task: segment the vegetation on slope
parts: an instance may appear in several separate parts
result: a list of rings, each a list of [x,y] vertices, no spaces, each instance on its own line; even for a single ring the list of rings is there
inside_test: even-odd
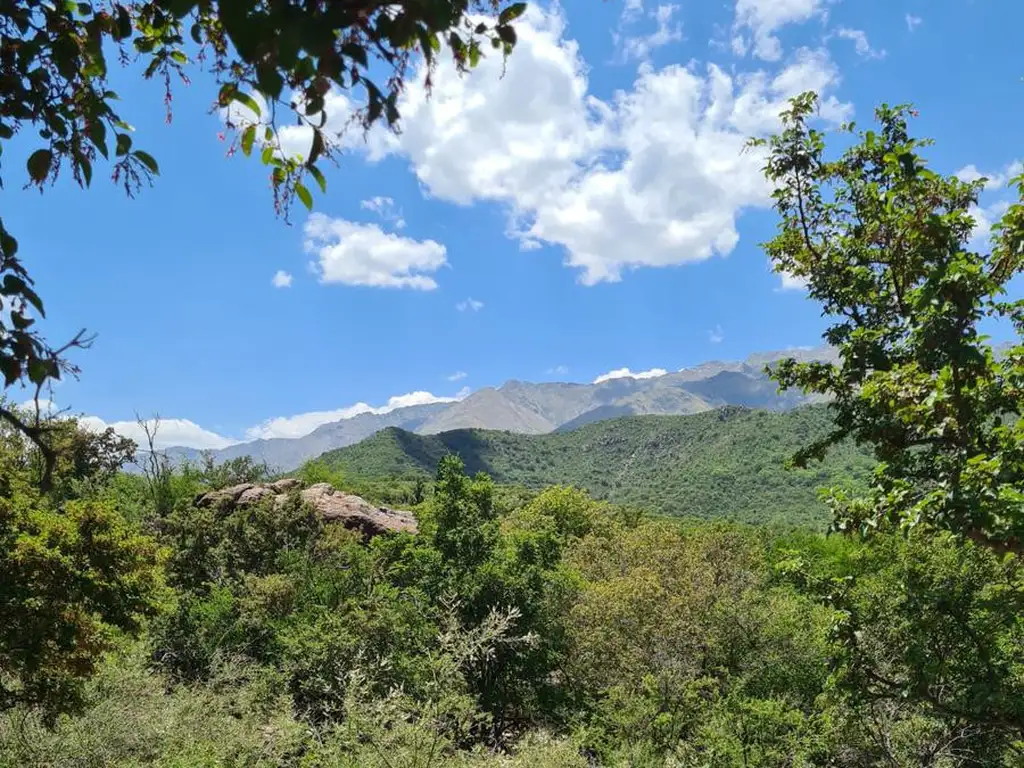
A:
[[[817,496],[819,487],[834,484],[853,488],[868,475],[873,464],[869,456],[849,443],[838,448],[822,463],[803,469],[787,469],[786,460],[804,445],[824,437],[830,429],[829,413],[822,405],[782,413],[730,408],[695,415],[626,417],[591,424],[571,432],[533,435],[481,430],[458,430],[427,437],[389,428],[358,444],[327,453],[316,462],[354,481],[389,478],[400,480],[430,476],[443,456],[456,453],[471,472],[486,471],[497,483],[537,488],[553,484],[571,484],[587,490],[594,497],[667,515],[758,522],[783,521],[820,526],[827,520],[827,509]]]

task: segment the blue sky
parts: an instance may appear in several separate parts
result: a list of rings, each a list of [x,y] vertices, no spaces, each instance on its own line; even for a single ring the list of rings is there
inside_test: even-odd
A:
[[[504,79],[495,59],[462,79],[442,67],[430,100],[414,82],[406,98],[402,136],[347,136],[345,153],[312,217],[296,208],[290,225],[274,216],[264,167],[227,152],[222,116],[209,111],[214,89],[202,74],[174,90],[173,121],[165,123],[161,85],[114,73],[124,115],[136,128],[135,144],[154,153],[163,171],[154,186],[132,201],[99,174],[87,193],[64,178],[42,195],[20,187],[26,144],[5,153],[4,222],[17,238],[48,309],[46,332],[57,341],[84,327],[98,334],[94,347],[75,356],[84,373],[52,393],[58,404],[133,433],[126,421],[158,412],[166,421],[162,442],[211,447],[254,436],[296,436],[329,419],[366,408],[449,396],[512,379],[589,381],[612,370],[676,369],[710,359],[736,359],[755,351],[818,343],[821,325],[816,306],[770,271],[759,245],[775,228],[755,157],[737,153],[747,135],[768,133],[786,96],[811,87],[823,93],[825,122],[851,117],[866,124],[876,103],[912,101],[922,111],[915,130],[938,140],[929,159],[941,171],[1004,175],[1018,157],[1024,90],[1018,35],[1024,8],[994,0],[746,0],[670,3],[653,0],[574,0],[563,5],[532,5]],[[979,219],[994,217],[1006,195],[995,188],[984,197]],[[349,102],[338,93],[329,100],[333,125],[343,125]],[[282,136],[298,152],[309,139],[293,129]]]

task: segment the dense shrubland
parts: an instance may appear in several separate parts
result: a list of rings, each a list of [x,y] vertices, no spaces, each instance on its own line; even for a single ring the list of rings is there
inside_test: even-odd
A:
[[[16,544],[4,549],[4,568],[23,567],[3,588],[4,711],[0,721],[0,762],[9,765],[541,766],[1020,765],[1024,627],[1019,611],[1024,585],[1013,560],[948,534],[884,535],[865,542],[800,530],[652,520],[562,486],[499,504],[489,478],[467,476],[457,458],[445,458],[419,513],[420,534],[388,534],[365,542],[355,533],[322,521],[298,501],[221,510],[196,507],[196,494],[250,476],[252,468],[167,470],[164,476],[113,475],[102,469],[110,447],[79,431],[99,461],[67,463],[57,475],[68,492],[62,499],[22,498],[18,482],[31,483],[31,450],[7,434],[5,508],[27,505]],[[104,558],[118,558],[120,574],[111,582],[97,553],[90,562],[68,559],[62,584],[79,586],[56,603],[18,606],[12,589],[51,588],[23,566],[40,536],[67,550],[67,537],[92,537]],[[12,653],[45,628],[54,614],[79,617],[74,633],[59,625],[37,639],[48,652],[33,660]],[[846,654],[843,636],[851,616],[857,616],[858,654]],[[935,692],[939,698],[917,701],[889,683]]]

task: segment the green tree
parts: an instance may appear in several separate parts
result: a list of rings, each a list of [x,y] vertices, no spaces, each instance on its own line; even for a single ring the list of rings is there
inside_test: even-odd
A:
[[[366,129],[382,118],[391,129],[399,125],[398,97],[420,57],[427,63],[427,86],[443,46],[449,49],[460,72],[475,66],[488,47],[494,55],[508,56],[517,41],[512,22],[525,11],[525,3],[474,0],[380,3],[368,0],[345,3],[317,0],[299,3],[274,0],[152,0],[148,2],[47,2],[16,0],[0,5],[0,149],[13,138],[38,144],[27,160],[28,181],[41,189],[65,170],[80,186],[89,187],[99,158],[111,162],[113,180],[131,196],[160,172],[155,157],[138,147],[107,79],[109,53],[124,61],[137,60],[146,79],[159,78],[164,83],[169,111],[173,79],[188,82],[190,73],[202,66],[220,89],[211,96],[222,109],[237,102],[253,112],[258,120],[238,126],[237,142],[245,156],[255,151],[269,168],[277,211],[286,213],[294,196],[311,208],[309,179],[324,191],[327,184],[319,163],[333,154],[339,138],[326,130],[325,99],[332,88],[347,93],[358,106],[356,122]],[[45,309],[18,251],[18,244],[0,219],[0,302],[5,314],[0,329],[0,371],[6,387],[22,381],[39,391],[47,382],[78,370],[63,359],[66,350],[90,344],[84,331],[60,348],[47,343],[35,325]],[[312,139],[307,156],[285,156],[276,131],[278,110],[311,129]],[[53,458],[40,425],[26,422],[13,410],[0,406],[0,416],[37,442],[49,463]]]
[[[0,683],[0,710],[20,705],[35,708],[48,720],[80,706],[83,686],[104,651],[110,648],[118,631],[137,632],[144,617],[155,612],[162,591],[159,566],[160,555],[155,542],[131,527],[110,503],[87,496],[73,496],[71,489],[84,487],[108,472],[122,445],[108,434],[93,435],[66,421],[51,427],[70,448],[61,454],[54,485],[63,491],[61,495],[41,495],[34,471],[39,459],[17,431],[0,435]]]
[[[977,251],[972,212],[985,181],[966,182],[931,171],[919,152],[931,142],[909,135],[910,108],[882,106],[876,112],[879,129],[863,131],[836,160],[826,159],[824,136],[808,124],[816,103],[814,94],[803,94],[783,115],[783,132],[767,141],[766,177],[775,185],[775,206],[781,217],[778,235],[765,246],[777,270],[803,279],[831,322],[824,337],[838,351],[837,363],[783,361],[772,373],[782,388],[798,387],[828,396],[837,425],[831,434],[796,455],[801,464],[849,438],[872,448],[879,464],[865,493],[830,492],[836,529],[868,535],[864,564],[852,574],[829,576],[813,586],[836,611],[836,691],[848,696],[864,718],[879,704],[916,707],[932,724],[917,731],[955,735],[961,751],[982,765],[1021,737],[1024,697],[1019,671],[1024,663],[1021,612],[1024,607],[1021,560],[1024,547],[1024,423],[1020,411],[1024,381],[1024,302],[1004,300],[1008,281],[1021,271],[1024,236],[1024,204],[1011,205],[992,238],[990,248]],[[983,320],[1011,327],[1019,342],[998,356],[979,327]],[[1014,181],[1024,195],[1024,176]]]
[[[803,280],[831,323],[824,335],[838,353],[838,363],[784,361],[772,373],[783,389],[795,387],[829,396],[837,425],[831,434],[797,455],[800,464],[848,437],[872,447],[879,463],[869,495],[832,495],[836,527],[847,531],[925,525],[948,530],[1002,551],[1024,552],[1024,421],[1019,410],[1024,394],[1024,347],[1019,342],[1024,325],[1024,302],[1003,300],[1007,284],[1024,266],[1024,204],[1012,205],[997,228],[990,249],[974,250],[972,209],[985,181],[966,182],[931,171],[919,152],[931,142],[910,136],[907,119],[915,113],[907,106],[881,106],[876,112],[879,129],[859,132],[853,145],[835,160],[826,159],[824,135],[807,124],[817,102],[814,94],[803,94],[783,115],[783,132],[767,140],[752,143],[769,147],[765,175],[775,186],[775,207],[781,217],[778,235],[765,246],[776,270]],[[1019,341],[998,357],[979,326],[983,320],[1011,326]],[[1014,181],[1024,192],[1024,176]]]

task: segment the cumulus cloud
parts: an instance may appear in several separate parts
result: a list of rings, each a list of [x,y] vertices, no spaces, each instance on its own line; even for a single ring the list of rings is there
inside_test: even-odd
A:
[[[917,16],[907,13],[905,16],[905,20],[909,31],[913,32],[923,21],[922,17]]]
[[[167,448],[177,446],[206,450],[220,449],[239,442],[203,428],[188,419],[158,418],[144,420],[152,432],[155,428],[154,444],[156,448]],[[101,432],[109,427],[122,436],[133,440],[141,447],[149,448],[144,428],[136,421],[121,421],[107,422],[95,416],[84,416],[79,419],[79,424],[92,431]]]
[[[391,197],[383,196],[377,196],[360,202],[360,208],[370,211],[374,213],[384,221],[388,223],[397,229],[401,229],[405,227],[406,223],[399,208]]]
[[[456,382],[465,379],[468,375],[465,371],[458,371],[451,374],[446,377],[448,381],[452,382]]]
[[[808,283],[807,278],[796,276],[786,272],[780,272],[781,283],[778,290],[785,291],[799,291],[806,290]]]
[[[837,30],[838,38],[853,41],[857,55],[863,58],[870,59],[880,59],[886,57],[886,51],[882,49],[875,49],[871,46],[866,34],[863,30],[842,27]]]
[[[477,312],[484,307],[484,303],[471,297],[459,302],[455,305],[457,310],[460,312],[464,312],[468,311],[473,312]]]
[[[969,244],[975,251],[986,251],[990,246],[993,226],[1000,220],[1010,207],[1010,203],[1006,201],[1000,201],[988,205],[978,206],[971,206],[968,212],[975,220],[975,224]]]
[[[273,286],[277,288],[286,288],[291,287],[293,280],[293,276],[289,273],[283,270],[278,270],[274,275],[271,282]]]
[[[272,418],[246,430],[246,439],[295,438],[307,435],[323,424],[354,417],[364,413],[383,414],[399,408],[436,403],[454,402],[465,397],[469,393],[469,389],[464,389],[452,397],[438,396],[426,391],[418,391],[392,397],[382,406],[374,406],[361,402],[341,409],[308,412],[286,417]]]
[[[724,339],[724,333],[720,325],[716,325],[715,328],[708,331],[708,338],[709,342],[714,344],[721,343]]]
[[[1006,187],[1010,180],[1024,172],[1024,164],[1016,160],[1009,163],[1001,169],[988,173],[982,173],[973,163],[958,170],[955,174],[959,179],[965,182],[971,182],[986,178],[985,190],[996,190]]]
[[[782,58],[782,45],[776,34],[779,29],[788,24],[805,22],[815,17],[823,16],[825,12],[825,0],[737,0],[735,10],[733,49],[740,56],[752,49],[755,56],[766,61],[776,61]]]
[[[446,264],[446,247],[432,240],[420,241],[385,232],[376,224],[363,224],[330,217],[320,213],[312,213],[304,226],[305,250],[317,258],[313,265],[322,283],[341,283],[349,285],[430,290],[437,288],[437,282],[429,275]]]
[[[659,368],[655,368],[645,371],[632,372],[629,368],[620,368],[600,375],[595,378],[593,384],[599,384],[610,380],[623,378],[642,379],[650,379],[660,377],[668,374],[667,370]]]
[[[499,55],[488,56],[470,76],[459,76],[452,67],[438,67],[429,99],[419,77],[409,82],[400,105],[403,133],[381,151],[406,157],[425,190],[433,197],[464,205],[487,200],[505,205],[509,215],[509,232],[525,249],[545,244],[560,248],[583,284],[617,280],[631,268],[679,265],[730,253],[737,243],[736,219],[746,207],[769,205],[769,189],[762,176],[763,154],[744,150],[747,137],[774,131],[790,96],[809,89],[823,94],[821,116],[830,122],[849,118],[850,108],[830,93],[840,78],[826,51],[802,49],[781,69],[734,74],[715,66],[640,66],[633,86],[604,101],[590,95],[586,66],[575,41],[565,38],[563,16],[531,6],[517,27],[519,39],[514,65],[506,69]]]

